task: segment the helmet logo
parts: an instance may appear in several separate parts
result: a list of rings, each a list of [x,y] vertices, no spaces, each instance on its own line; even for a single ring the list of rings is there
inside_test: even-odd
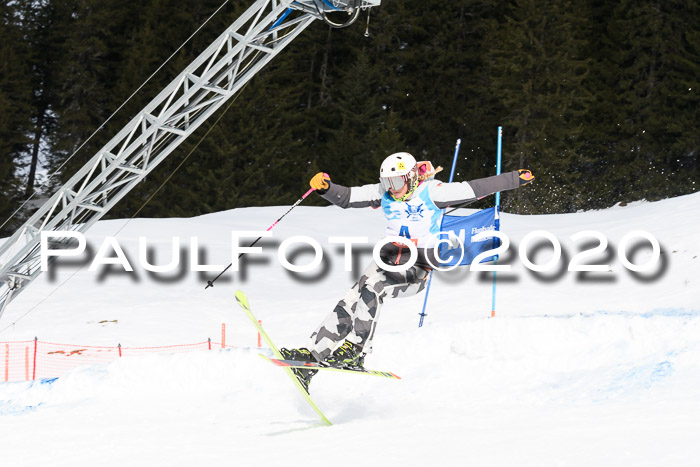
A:
[[[400,170],[405,170],[405,166],[404,162],[397,162],[397,169]]]

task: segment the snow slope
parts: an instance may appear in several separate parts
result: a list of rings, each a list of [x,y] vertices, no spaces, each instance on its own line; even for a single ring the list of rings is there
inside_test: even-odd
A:
[[[368,248],[383,236],[383,216],[374,210],[298,207],[273,230],[274,238],[263,241],[263,254],[253,255],[242,273],[229,273],[208,290],[203,285],[216,273],[191,272],[189,237],[199,237],[200,263],[224,267],[231,259],[231,230],[265,230],[287,207],[238,209],[190,219],[145,219],[99,222],[87,235],[95,253],[106,237],[115,235],[136,271],[129,273],[64,263],[52,273],[45,273],[11,304],[0,322],[0,342],[31,339],[88,345],[145,346],[197,342],[220,333],[221,322],[227,324],[227,342],[236,349],[122,358],[111,363],[77,368],[54,380],[0,383],[0,466],[132,466],[151,465],[188,466],[211,462],[237,466],[359,464],[367,465],[614,466],[697,465],[700,452],[700,214],[700,193],[668,200],[567,215],[533,216],[503,215],[502,226],[512,245],[499,264],[512,264],[511,273],[499,273],[496,318],[491,318],[491,273],[470,272],[467,268],[434,275],[424,327],[417,326],[424,295],[385,303],[373,352],[366,360],[367,367],[392,371],[404,378],[400,381],[327,372],[317,375],[312,384],[312,396],[334,425],[324,428],[281,371],[257,357],[256,333],[232,299],[235,289],[245,290],[254,312],[279,346],[299,346],[345,293],[370,258]],[[548,230],[562,243],[563,255],[558,270],[537,275],[524,267],[518,256],[520,240],[534,230]],[[297,234],[316,238],[324,248],[324,267],[295,277],[277,263],[278,243]],[[623,267],[616,253],[621,239],[628,231],[648,230],[662,245],[658,268],[636,275]],[[586,262],[609,265],[609,271],[585,274],[566,271],[566,265],[586,242],[569,240],[574,233],[594,229],[610,240],[607,250]],[[185,266],[169,274],[150,274],[138,264],[138,236],[146,236],[159,265],[169,261],[172,237],[181,238]],[[369,236],[370,244],[359,252],[354,272],[345,272],[341,246],[327,243],[332,236]],[[627,256],[637,265],[651,258],[651,247],[629,247]],[[552,257],[551,248],[531,246],[529,259],[540,265]],[[311,255],[303,250],[293,262],[307,264]]]

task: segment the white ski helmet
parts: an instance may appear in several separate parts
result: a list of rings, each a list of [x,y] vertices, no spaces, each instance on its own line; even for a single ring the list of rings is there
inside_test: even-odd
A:
[[[410,154],[406,152],[399,152],[391,155],[386,158],[381,165],[380,170],[380,183],[385,190],[392,189],[398,192],[406,183],[411,188],[418,181],[417,163],[414,157]]]

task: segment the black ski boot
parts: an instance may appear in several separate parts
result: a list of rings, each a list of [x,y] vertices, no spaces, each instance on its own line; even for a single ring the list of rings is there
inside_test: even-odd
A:
[[[335,367],[353,369],[359,369],[363,368],[365,354],[361,352],[363,348],[358,345],[346,340],[343,344],[334,351],[330,356],[325,359],[323,363]]]
[[[304,362],[316,362],[316,361],[309,350],[305,348],[295,349],[280,348],[280,352],[283,358],[287,360],[292,360]],[[297,377],[308,394],[309,392],[309,387],[312,377],[319,371],[312,369],[306,369],[292,368],[292,371]]]

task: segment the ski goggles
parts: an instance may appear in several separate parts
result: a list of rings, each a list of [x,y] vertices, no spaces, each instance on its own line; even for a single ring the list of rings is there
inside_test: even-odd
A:
[[[380,181],[382,188],[386,191],[390,190],[399,191],[405,186],[409,179],[410,173],[405,175],[388,177],[380,177]]]

